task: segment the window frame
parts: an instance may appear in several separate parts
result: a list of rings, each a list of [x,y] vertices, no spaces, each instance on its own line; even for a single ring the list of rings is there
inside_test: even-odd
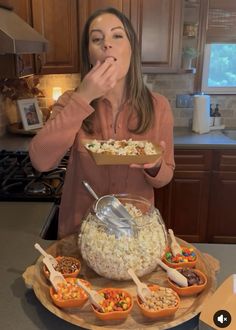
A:
[[[236,86],[234,87],[209,87],[208,84],[209,69],[210,59],[211,48],[211,44],[205,44],[204,54],[203,65],[202,80],[202,84],[201,91],[205,93],[212,94],[236,94]]]

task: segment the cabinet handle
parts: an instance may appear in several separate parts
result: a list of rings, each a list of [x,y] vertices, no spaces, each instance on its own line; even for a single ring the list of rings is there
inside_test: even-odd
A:
[[[37,69],[38,73],[37,71],[38,74],[41,73],[42,67],[42,60],[40,55],[37,55]]]

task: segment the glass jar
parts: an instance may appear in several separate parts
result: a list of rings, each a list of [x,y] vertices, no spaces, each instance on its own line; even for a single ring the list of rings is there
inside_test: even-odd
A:
[[[139,277],[143,276],[152,272],[157,266],[157,258],[161,258],[167,246],[167,233],[165,225],[158,209],[153,206],[149,201],[142,197],[129,194],[114,194],[126,208],[133,218],[134,224],[131,231],[123,231],[121,235],[116,235],[109,224],[103,223],[96,215],[94,209],[95,203],[83,221],[78,240],[80,251],[83,258],[89,267],[93,269],[98,274],[106,278],[118,280],[126,280],[131,279],[127,271],[131,267]]]

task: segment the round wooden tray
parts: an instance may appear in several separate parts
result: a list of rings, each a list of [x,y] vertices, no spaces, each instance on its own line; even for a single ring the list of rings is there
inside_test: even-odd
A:
[[[212,295],[216,288],[216,279],[215,275],[219,268],[219,262],[211,256],[207,254],[203,254],[195,248],[198,259],[196,267],[204,272],[208,279],[207,286],[203,292],[197,295],[189,297],[181,297],[181,302],[179,310],[172,317],[168,317],[158,320],[153,321],[146,318],[141,314],[135,301],[135,303],[131,313],[125,321],[104,321],[98,320],[92,311],[90,304],[86,303],[82,308],[72,309],[61,309],[53,305],[49,293],[50,284],[45,277],[42,270],[42,256],[37,260],[35,265],[28,267],[23,275],[27,287],[32,288],[40,302],[50,311],[59,317],[75,325],[81,326],[86,329],[98,330],[109,329],[111,330],[118,329],[126,330],[131,329],[140,329],[145,327],[145,329],[167,329],[179,325],[200,313],[203,302]],[[83,262],[77,247],[77,235],[71,235],[59,241],[57,241],[48,248],[46,251],[54,256],[62,255],[75,256],[81,260],[82,266],[79,276],[91,282],[94,289],[98,289],[106,287],[111,287],[126,288],[132,295],[136,302],[136,289],[135,284],[131,281],[114,281],[101,277],[86,266],[85,262]],[[153,283],[168,287],[166,273],[158,267],[156,272],[154,272],[149,275],[142,277],[142,281],[146,283]],[[186,246],[193,247],[192,245],[182,240],[178,239],[179,243]]]

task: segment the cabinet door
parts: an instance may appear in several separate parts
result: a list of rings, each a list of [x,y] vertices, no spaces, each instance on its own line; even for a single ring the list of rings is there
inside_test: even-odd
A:
[[[202,172],[190,172],[176,171],[171,184],[170,195],[170,201],[168,218],[169,220],[170,226],[174,231],[178,237],[190,242],[203,242],[206,238],[206,230],[208,213],[209,191],[210,176],[208,172],[200,171]]]
[[[167,228],[172,228],[177,236],[189,242],[204,242],[206,239],[206,233],[208,214],[209,192],[210,176],[210,172],[212,164],[212,154],[211,150],[205,150],[177,149],[175,152],[175,159],[176,167],[173,178],[170,184],[160,189],[155,189],[155,204],[159,209]]]
[[[18,76],[22,76],[26,75],[33,74],[35,70],[34,61],[34,56],[31,54],[22,54],[20,55],[14,55],[15,58],[14,63],[12,60],[12,64],[15,63],[16,69],[16,75]],[[32,16],[31,11],[30,0],[22,0],[20,1],[16,0],[8,0],[8,4],[13,7],[14,12],[18,15],[30,25],[32,26]],[[14,57],[10,56],[8,56],[12,59]]]
[[[77,10],[77,0],[32,0],[33,22],[33,27],[49,41],[49,48],[48,52],[40,55],[36,55],[36,60],[37,72],[42,74],[57,73],[71,73],[78,72],[78,33]]]
[[[209,242],[222,243],[236,243],[236,173],[236,150],[226,150],[222,151],[214,151],[214,169],[212,179],[212,184],[210,205],[208,230],[207,237]]]
[[[136,31],[139,41],[142,60],[143,72],[147,73],[166,72],[176,72],[180,67],[181,54],[182,18],[183,4],[182,0],[150,0],[146,1],[142,0],[131,0],[131,20]]]
[[[167,229],[170,228],[171,228],[171,224],[169,216],[170,195],[171,183],[169,183],[169,184],[163,187],[158,189],[154,189],[154,193],[155,207],[157,207],[160,212]]]
[[[89,0],[83,1],[85,0],[79,0],[79,8],[78,6],[79,14],[79,29],[80,37],[83,30],[83,28],[87,19],[95,10],[108,7],[113,7],[119,10],[124,13],[127,17],[129,17],[130,7],[130,0]]]

